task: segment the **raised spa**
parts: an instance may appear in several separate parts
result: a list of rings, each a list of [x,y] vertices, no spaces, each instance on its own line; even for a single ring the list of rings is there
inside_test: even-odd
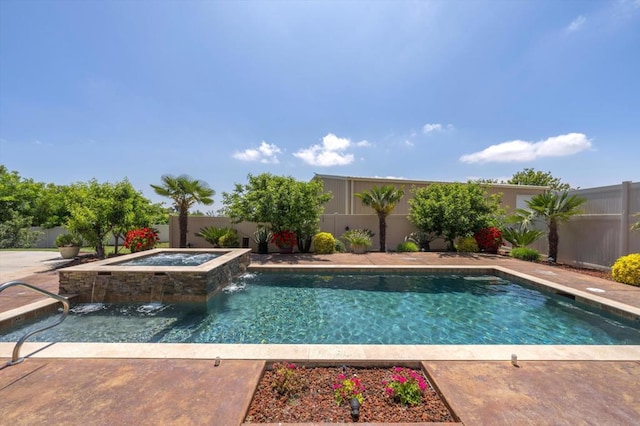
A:
[[[250,262],[250,249],[157,249],[62,269],[59,272],[60,294],[75,294],[79,296],[79,302],[106,302],[110,303],[125,302],[195,303],[206,304],[211,297],[234,278],[245,272]]]

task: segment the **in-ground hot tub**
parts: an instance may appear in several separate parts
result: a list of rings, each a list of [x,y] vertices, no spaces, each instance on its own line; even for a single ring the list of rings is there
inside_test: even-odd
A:
[[[204,304],[231,280],[245,272],[250,262],[250,249],[157,249],[61,269],[59,273],[60,294],[77,294],[80,302],[106,302],[110,303],[129,302],[200,303]]]

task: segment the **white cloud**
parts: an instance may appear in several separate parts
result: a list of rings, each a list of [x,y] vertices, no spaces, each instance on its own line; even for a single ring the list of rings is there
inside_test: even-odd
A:
[[[359,142],[353,143],[347,138],[341,138],[331,133],[323,137],[321,145],[317,144],[305,149],[302,149],[293,154],[295,157],[299,158],[308,164],[316,166],[327,167],[345,165],[351,164],[354,160],[354,154],[346,152],[351,146],[360,147],[367,147],[372,145],[368,141],[364,140]]]
[[[583,133],[572,133],[568,134],[552,137],[542,141],[535,142],[531,142],[520,140],[509,141],[494,145],[475,153],[464,155],[459,160],[466,163],[511,162],[521,162],[530,161],[545,157],[556,157],[572,155],[582,151],[588,149],[592,146],[591,142]]]
[[[448,124],[445,126],[439,123],[428,123],[423,126],[423,132],[424,134],[428,134],[432,132],[436,132],[449,131],[456,129],[455,128],[452,124]]]
[[[578,30],[585,24],[586,20],[586,19],[583,15],[579,15],[577,18],[572,21],[566,29],[569,32],[574,32]]]
[[[405,140],[404,144],[410,147],[412,147],[416,144],[410,140]]]
[[[442,126],[443,125],[435,123],[437,124],[425,124],[423,128],[423,133],[427,134],[431,132],[437,131],[441,131],[442,130]]]
[[[244,161],[267,163],[275,164],[280,163],[276,155],[282,152],[281,149],[274,144],[269,144],[263,140],[258,149],[247,149],[243,151],[234,153],[233,158]]]

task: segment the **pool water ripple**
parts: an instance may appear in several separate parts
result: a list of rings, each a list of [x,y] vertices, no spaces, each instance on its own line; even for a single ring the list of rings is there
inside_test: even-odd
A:
[[[50,341],[160,342],[310,344],[636,344],[640,344],[640,330],[632,324],[583,307],[570,300],[492,276],[471,277],[448,275],[381,275],[361,274],[345,275],[281,274],[261,273],[244,275],[211,301],[208,312],[183,310],[175,306],[155,304],[77,308],[72,316],[60,326],[36,336],[31,340]],[[22,335],[23,331],[2,336],[2,341],[15,341]]]

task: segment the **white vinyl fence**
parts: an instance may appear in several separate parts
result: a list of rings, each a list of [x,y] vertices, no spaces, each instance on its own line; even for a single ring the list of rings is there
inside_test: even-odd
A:
[[[34,247],[39,248],[51,248],[55,247],[55,240],[59,234],[63,234],[67,232],[65,228],[60,226],[49,229],[45,229],[40,227],[31,227],[30,230],[35,231],[42,232]],[[162,225],[156,225],[152,226],[159,231],[160,242],[169,242],[169,224],[164,224]],[[112,245],[115,243],[113,237],[109,237],[107,244]],[[124,241],[119,239],[119,245],[123,245]]]

